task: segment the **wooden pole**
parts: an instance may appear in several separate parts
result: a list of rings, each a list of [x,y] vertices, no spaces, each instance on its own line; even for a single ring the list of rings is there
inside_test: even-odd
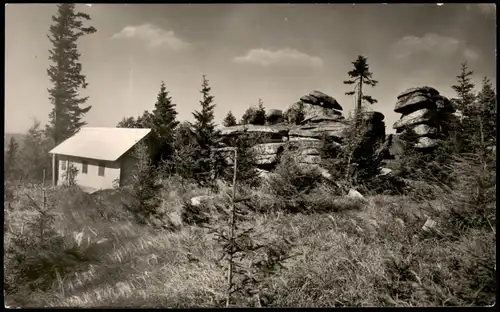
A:
[[[231,214],[231,221],[230,244],[229,264],[228,269],[228,286],[226,303],[226,307],[229,307],[230,303],[233,273],[233,260],[234,242],[235,220],[235,197],[236,191],[237,169],[237,148],[234,149],[235,154],[234,159],[234,163],[233,186],[232,203]]]
[[[52,183],[54,187],[57,186],[57,170],[56,154],[52,154]]]
[[[43,169],[43,173],[42,188],[43,205],[42,207],[45,212],[46,204],[46,200],[45,183],[46,171],[47,170]]]

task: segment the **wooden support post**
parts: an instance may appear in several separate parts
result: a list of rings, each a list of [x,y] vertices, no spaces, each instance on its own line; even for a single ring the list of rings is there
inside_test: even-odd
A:
[[[230,307],[231,296],[233,281],[233,263],[234,245],[235,219],[235,212],[236,214],[235,207],[236,188],[237,174],[237,150],[238,149],[234,148],[234,169],[233,182],[232,205],[231,209],[230,238],[229,236],[230,242],[230,249],[228,271],[228,286],[226,302],[226,307]]]
[[[56,159],[56,154],[52,154],[52,177],[53,183],[52,183],[54,187],[57,186],[57,164],[58,166]]]

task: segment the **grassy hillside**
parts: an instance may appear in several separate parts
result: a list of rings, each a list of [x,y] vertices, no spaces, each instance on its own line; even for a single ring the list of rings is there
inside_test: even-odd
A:
[[[418,200],[413,196],[368,196],[365,202],[336,195],[333,186],[321,182],[301,203],[312,208],[307,212],[293,213],[277,208],[283,205],[283,200],[272,194],[273,184],[254,189],[241,189],[253,199],[241,224],[263,234],[268,243],[279,245],[286,241],[292,245],[290,252],[294,257],[284,261],[284,268],[259,286],[259,297],[250,296],[237,306],[298,307],[379,306],[483,306],[494,304],[496,290],[495,267],[495,199],[480,210],[462,204],[461,190],[430,200]],[[39,190],[18,188],[11,210],[7,209],[5,242],[6,256],[6,304],[10,306],[95,307],[223,307],[225,302],[226,276],[225,268],[218,265],[222,247],[202,225],[186,225],[181,220],[186,208],[184,202],[193,196],[210,194],[210,190],[173,180],[163,181],[162,210],[180,227],[177,231],[155,230],[135,223],[133,216],[122,208],[128,197],[126,189],[94,195],[85,194],[77,190],[59,189],[49,191],[50,214],[42,224],[29,196],[37,203],[42,203]],[[226,197],[219,193],[207,212],[212,217],[217,206],[227,205]],[[39,235],[42,226],[45,234],[45,248],[40,248]],[[493,211],[493,219],[476,219],[485,216]]]

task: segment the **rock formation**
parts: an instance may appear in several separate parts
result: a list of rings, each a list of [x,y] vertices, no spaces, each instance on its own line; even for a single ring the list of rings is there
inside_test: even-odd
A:
[[[300,164],[318,167],[322,161],[320,154],[323,143],[323,137],[329,137],[340,147],[345,136],[345,131],[348,127],[348,123],[342,115],[342,106],[332,97],[317,90],[301,97],[299,101],[293,104],[281,114],[280,110],[271,110],[266,114],[267,125],[263,126],[257,125],[244,125],[222,128],[221,133],[224,141],[229,143],[229,139],[241,135],[245,132],[258,141],[252,148],[256,156],[256,165],[259,169],[272,170],[277,164],[286,145],[295,151],[296,158]],[[378,140],[385,140],[385,127],[383,114],[376,112],[369,112],[362,115],[367,127],[365,144],[372,144]],[[302,114],[302,120],[298,120],[298,114]],[[227,161],[233,158],[228,155]],[[284,122],[276,122],[280,120]]]
[[[440,95],[438,91],[431,87],[418,87],[409,89],[398,95],[394,111],[402,114],[401,119],[395,122],[393,126],[397,133],[403,134],[412,134],[412,139],[415,139],[414,147],[422,150],[431,149],[437,146],[437,142],[436,138],[439,133],[446,133],[446,124],[450,119],[454,110],[449,100],[445,97]]]

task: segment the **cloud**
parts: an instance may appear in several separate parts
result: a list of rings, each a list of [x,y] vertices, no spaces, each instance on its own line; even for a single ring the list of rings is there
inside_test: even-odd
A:
[[[492,14],[496,14],[496,5],[492,3],[484,3],[480,4],[475,4],[483,14],[488,15]]]
[[[463,54],[466,59],[475,60],[479,58],[479,55],[474,51],[468,48],[465,50]]]
[[[399,59],[405,59],[418,54],[429,54],[438,57],[446,57],[457,53],[461,53],[465,57],[469,59],[477,59],[478,55],[476,52],[466,46],[465,42],[459,40],[455,38],[443,36],[433,33],[429,33],[421,37],[413,36],[406,36],[398,40],[392,47],[392,52],[395,57]]]
[[[235,57],[233,61],[237,63],[248,64],[253,64],[263,66],[271,66],[275,65],[280,66],[304,66],[318,68],[323,67],[323,61],[320,57],[311,56],[305,53],[296,50],[294,49],[287,48],[274,51],[263,49],[251,49],[244,56]]]
[[[189,44],[177,37],[173,31],[167,31],[160,28],[154,25],[150,24],[144,24],[139,26],[128,26],[124,27],[121,31],[113,35],[112,39],[138,39],[142,40],[146,42],[150,48],[167,47],[173,50],[180,50],[186,48]]]
[[[480,11],[483,14],[488,16],[491,15],[495,15],[496,13],[496,5],[492,3],[483,3],[479,4],[466,4],[465,6],[467,11],[473,10],[475,9]]]

